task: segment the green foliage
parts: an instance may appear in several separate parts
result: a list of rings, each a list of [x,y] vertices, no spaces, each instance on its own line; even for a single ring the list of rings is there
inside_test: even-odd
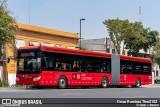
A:
[[[139,38],[140,32],[143,27],[141,23],[140,22],[136,22],[132,23],[127,20],[121,20],[117,18],[118,19],[109,19],[104,21],[103,24],[106,25],[108,32],[112,42],[113,42],[116,49],[116,52],[117,54],[120,49],[120,45],[123,40],[124,40],[124,42],[126,46],[129,50],[129,51],[131,54],[135,53],[140,49],[134,48],[138,46],[136,45],[140,45],[138,40]]]
[[[160,80],[156,80],[155,82],[156,84],[160,84]]]
[[[124,38],[125,44],[127,49],[129,49],[129,55],[138,56],[139,56],[139,51],[141,48],[141,44],[143,40],[143,38],[141,38],[140,33],[143,28],[142,24],[139,22],[135,22],[133,23],[129,23],[129,27],[130,26],[126,32],[124,32]]]
[[[117,54],[120,49],[120,45],[122,41],[124,38],[123,32],[127,29],[126,28],[124,25],[126,25],[127,26],[129,22],[128,20],[123,20],[125,21],[121,20],[120,21],[117,17],[117,19],[109,19],[104,21],[103,23],[107,28],[110,38],[114,45],[116,49],[115,51],[117,51],[115,53]]]
[[[25,85],[20,85],[14,84],[10,87],[25,87]]]
[[[10,17],[10,12],[7,8],[6,4],[6,0],[0,0],[0,57],[2,54],[1,49],[2,47],[5,43],[9,43],[13,44],[15,43],[15,39],[14,35],[15,31],[19,30],[18,29],[18,25],[17,25],[15,20],[11,15]]]
[[[159,32],[157,31],[151,31],[148,27],[147,29],[143,29],[141,33],[140,32],[141,36],[142,40],[143,38],[142,42],[141,46],[143,46],[141,48],[145,50],[143,51],[147,51],[147,49],[151,48],[151,47],[156,45],[158,34],[159,36]]]
[[[119,53],[120,47],[121,42],[124,41],[125,48],[128,49],[129,49],[129,55],[138,56],[139,56],[139,50],[144,49],[144,51],[147,51],[151,47],[156,45],[156,42],[158,34],[159,34],[158,31],[152,31],[148,28],[144,28],[141,22],[130,22],[127,20],[121,20],[117,18],[118,19],[109,19],[104,21],[103,23],[107,28],[109,35],[116,49],[116,53]]]
[[[3,83],[3,87],[8,87],[9,85],[8,81],[6,80],[2,81]]]
[[[0,87],[8,87],[9,86],[8,81],[4,80],[0,80]]]
[[[0,80],[0,87],[8,87],[9,85],[9,84],[7,80]],[[25,85],[20,85],[14,84],[10,87],[25,87]]]
[[[158,63],[160,66],[160,38],[157,38],[155,46],[153,48],[153,53],[152,57],[153,63]]]
[[[0,87],[2,87],[2,80],[0,78]]]

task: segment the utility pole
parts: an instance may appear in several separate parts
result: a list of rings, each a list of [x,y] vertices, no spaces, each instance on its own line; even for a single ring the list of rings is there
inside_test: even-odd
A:
[[[81,33],[81,22],[86,20],[84,19],[86,18],[81,18],[80,21],[80,39],[79,37],[80,41],[80,45],[79,46],[81,50],[81,38],[82,40]]]
[[[29,3],[29,26],[30,24],[30,15],[31,11],[30,13],[31,9],[31,5]]]
[[[141,13],[142,15],[141,9],[141,5],[139,8],[139,22],[141,22]]]

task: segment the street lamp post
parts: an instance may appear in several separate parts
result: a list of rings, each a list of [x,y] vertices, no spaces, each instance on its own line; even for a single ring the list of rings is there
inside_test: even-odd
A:
[[[82,21],[86,20],[83,18],[81,19],[80,20],[80,36],[79,40],[80,38],[80,43],[79,47],[81,48],[81,38],[82,40],[81,35],[81,21]]]

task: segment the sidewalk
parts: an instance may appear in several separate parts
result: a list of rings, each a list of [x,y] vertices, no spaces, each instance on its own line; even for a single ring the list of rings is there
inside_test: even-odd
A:
[[[143,85],[140,87],[150,87],[151,88],[160,87],[160,84],[151,84],[149,85]]]
[[[0,91],[1,89],[5,90],[6,88],[6,90],[11,89],[26,89],[26,87],[0,87]]]

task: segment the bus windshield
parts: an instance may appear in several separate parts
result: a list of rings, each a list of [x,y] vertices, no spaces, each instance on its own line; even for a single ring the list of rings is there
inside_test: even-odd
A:
[[[17,66],[18,64],[17,70],[17,74],[39,74],[40,73],[41,63],[41,59],[38,54],[39,53],[33,52],[20,52],[18,55],[18,62]]]

